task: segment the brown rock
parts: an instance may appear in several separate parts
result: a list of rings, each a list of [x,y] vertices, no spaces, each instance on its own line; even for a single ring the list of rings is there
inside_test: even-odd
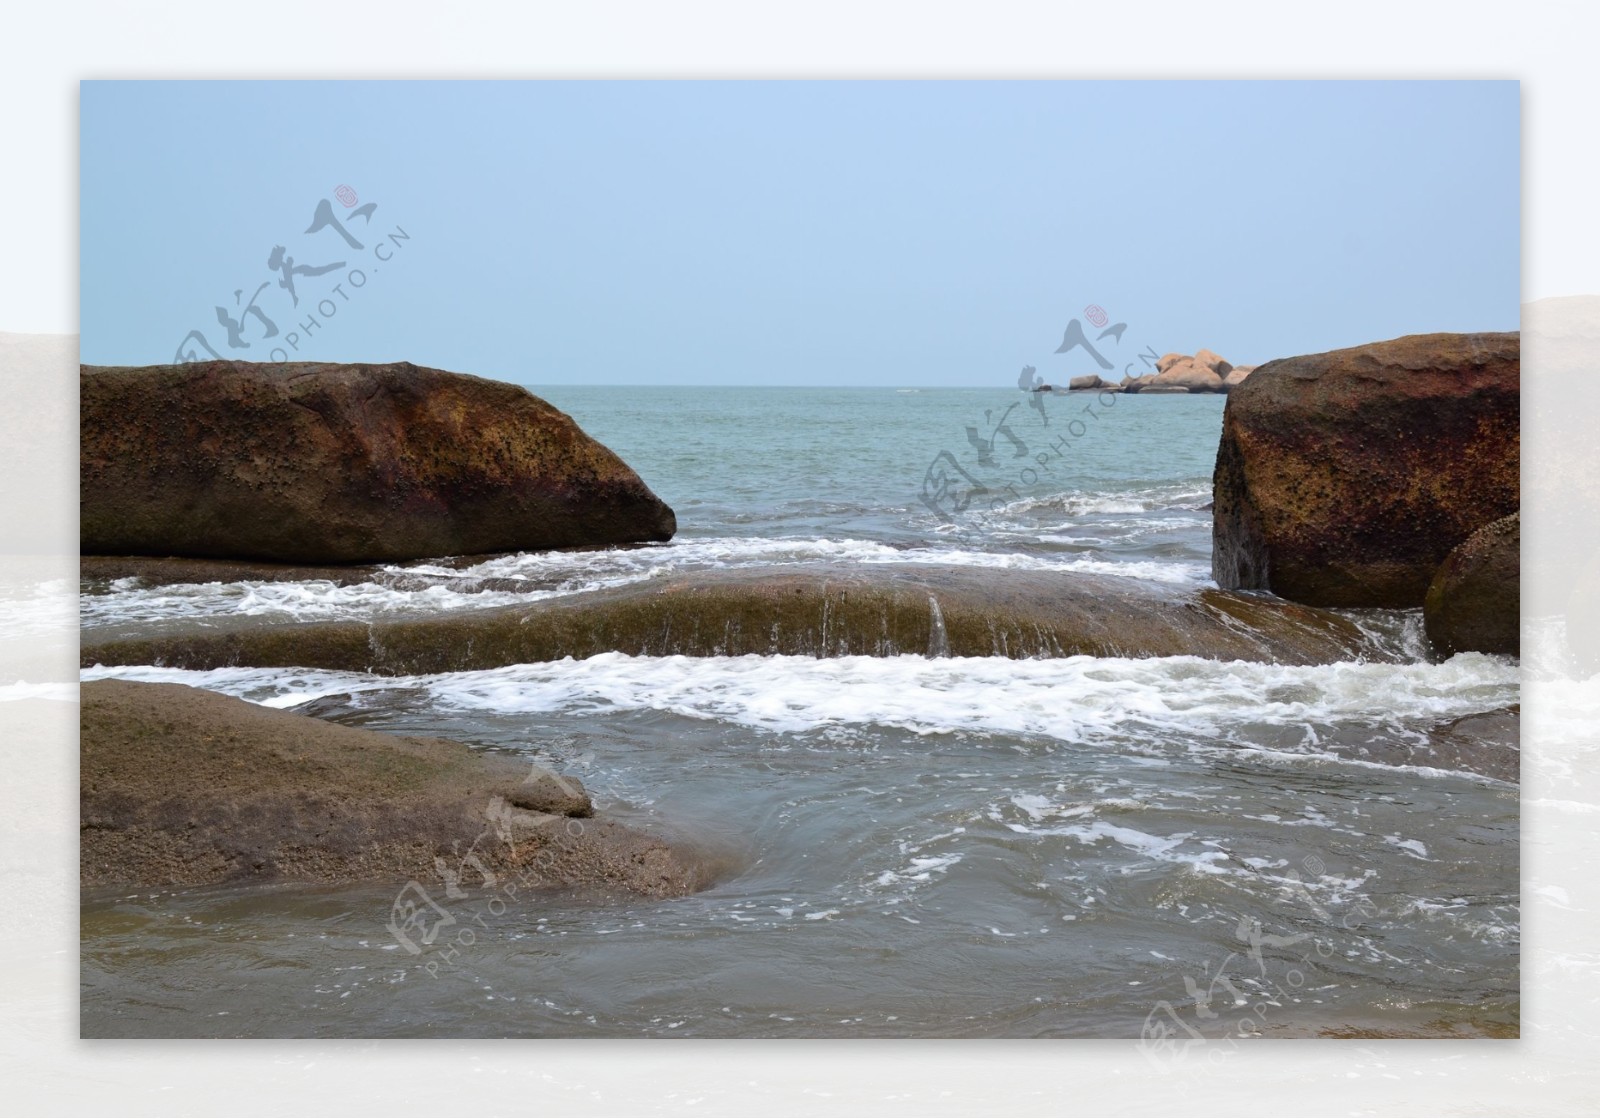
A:
[[[1234,366],[1224,378],[1224,391],[1231,391],[1246,380],[1255,367],[1251,366]]]
[[[1484,526],[1448,554],[1428,588],[1424,606],[1424,618],[1427,635],[1437,650],[1446,656],[1468,651],[1520,656],[1520,514],[1514,514]]]
[[[1026,658],[1082,655],[1127,657],[1196,656],[1216,659],[1305,664],[1386,657],[1356,626],[1338,614],[1259,596],[1183,588],[1084,573],[1004,571],[962,566],[805,564],[781,569],[687,572],[631,585],[512,607],[464,610],[418,619],[284,624],[244,616],[150,637],[82,641],[81,665],[157,665],[196,669],[235,666],[347,669],[391,676],[461,671],[619,652],[637,656],[893,656],[907,653]]]
[[[1069,390],[1077,391],[1098,389],[1105,384],[1097,374],[1089,374],[1072,378],[1069,382]]]
[[[1225,378],[1234,367],[1227,361],[1209,349],[1201,349],[1193,357],[1196,362],[1210,369],[1220,377]]]
[[[1180,361],[1189,360],[1188,356],[1172,352],[1174,353],[1168,353],[1159,358],[1156,364],[1156,373],[1159,374],[1164,372],[1173,365]]]
[[[1157,375],[1153,385],[1169,385],[1191,392],[1221,392],[1223,387],[1223,380],[1212,368],[1195,358],[1182,358]]]
[[[490,755],[447,740],[390,736],[265,707],[181,685],[102,680],[82,685],[80,768],[80,877],[82,885],[186,885],[273,878],[334,882],[377,880],[440,882],[435,857],[454,868],[469,851],[492,873],[513,873],[530,884],[599,886],[658,896],[686,893],[704,884],[702,868],[665,842],[592,817],[593,810],[581,784],[503,755]]]
[[[1514,333],[1423,335],[1263,364],[1229,394],[1214,479],[1213,574],[1222,588],[1266,589],[1296,601],[1321,606],[1420,607],[1435,572],[1448,553],[1481,526],[1518,510],[1520,338]]]
[[[676,529],[674,515],[616,455],[583,433],[571,418],[519,386],[402,363],[376,365],[215,361],[152,367],[81,367],[81,549],[84,553],[191,556],[310,563],[357,563],[669,539]]]

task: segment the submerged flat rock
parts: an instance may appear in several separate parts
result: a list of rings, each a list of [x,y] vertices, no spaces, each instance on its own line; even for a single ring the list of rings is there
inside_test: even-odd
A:
[[[795,565],[787,568],[696,572],[521,606],[456,612],[411,620],[263,625],[239,618],[232,627],[84,645],[80,653],[83,666],[149,664],[198,670],[232,665],[323,668],[400,675],[481,669],[613,652],[645,656],[804,655],[1062,657],[1080,655],[1138,657],[1181,656],[1294,664],[1389,659],[1346,617],[1262,595],[1162,586],[1111,576],[910,564],[906,565]]]
[[[488,755],[453,741],[388,735],[260,706],[187,686],[106,680],[81,686],[80,875],[82,886],[191,885],[258,880],[439,882],[438,857],[454,868],[470,852],[482,865],[473,872],[514,876],[526,886],[594,886],[650,896],[682,895],[706,884],[703,866],[673,845],[609,821],[597,821],[582,785],[503,755]]]

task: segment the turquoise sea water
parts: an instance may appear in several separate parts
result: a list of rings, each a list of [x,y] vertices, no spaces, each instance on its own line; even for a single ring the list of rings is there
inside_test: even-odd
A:
[[[999,522],[1049,508],[1023,509],[1021,499],[1065,499],[1079,494],[1109,507],[1148,503],[1141,495],[1208,495],[1224,398],[1220,396],[1184,398],[1082,394],[1030,397],[1007,388],[954,390],[765,388],[592,388],[567,386],[534,389],[624,456],[679,514],[681,536],[869,533],[876,539],[921,543],[936,539],[935,516],[921,500],[926,473],[944,450],[992,492],[970,508],[985,508],[999,498],[1011,507]],[[968,427],[992,447],[993,466],[983,465],[968,436]],[[995,430],[1003,423],[1018,442]]]

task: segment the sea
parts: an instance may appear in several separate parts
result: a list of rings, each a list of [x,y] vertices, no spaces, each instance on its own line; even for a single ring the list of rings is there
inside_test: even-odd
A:
[[[1499,766],[1468,765],[1436,744],[1446,723],[1517,710],[1520,665],[1507,657],[1429,654],[1418,611],[1345,611],[1387,657],[1309,667],[1185,657],[639,657],[620,654],[408,678],[298,669],[86,667],[82,679],[170,680],[380,731],[450,737],[579,777],[603,815],[683,841],[721,869],[709,889],[666,901],[549,892],[509,901],[477,879],[438,899],[454,920],[431,945],[403,944],[389,928],[399,883],[86,891],[82,904],[81,1029],[89,1037],[304,1037],[1139,1038],[1154,1060],[1261,1036],[1517,1036],[1520,1029],[1517,740],[1496,741]],[[677,513],[678,536],[658,546],[396,564],[354,584],[317,578],[157,585],[137,577],[85,581],[80,600],[84,641],[223,624],[415,617],[577,596],[688,571],[818,564],[936,564],[1118,576],[1188,593],[1212,587],[1210,499],[1224,397],[1027,394],[992,388],[533,387],[628,462]]]

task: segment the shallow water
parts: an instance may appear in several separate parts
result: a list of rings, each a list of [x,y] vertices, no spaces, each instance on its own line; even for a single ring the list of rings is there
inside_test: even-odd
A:
[[[1515,1033],[1518,1011],[1518,787],[1464,770],[1429,745],[1437,723],[1518,702],[1517,665],[1476,654],[1428,663],[1411,613],[1363,612],[1357,620],[1411,663],[1294,667],[1180,658],[636,658],[619,655],[405,679],[294,670],[87,669],[83,675],[181,681],[374,729],[436,734],[527,756],[584,780],[601,812],[695,844],[723,874],[711,890],[675,901],[600,900],[468,880],[458,900],[425,883],[453,920],[413,956],[386,927],[401,882],[342,889],[297,887],[101,893],[85,898],[82,1029],[87,1036],[1167,1036],[1312,1033],[1326,1027]],[[283,621],[406,615],[567,593],[699,566],[763,566],[818,558],[1060,567],[1199,586],[1209,583],[1209,480],[1221,399],[1122,398],[1055,469],[976,520],[958,543],[916,496],[929,460],[967,445],[962,427],[1013,402],[1004,391],[564,389],[547,394],[632,464],[679,513],[680,538],[661,548],[413,565],[366,584],[97,585],[85,587],[84,625],[103,635],[201,623],[237,612]],[[1009,486],[999,451],[994,470],[974,476]]]

